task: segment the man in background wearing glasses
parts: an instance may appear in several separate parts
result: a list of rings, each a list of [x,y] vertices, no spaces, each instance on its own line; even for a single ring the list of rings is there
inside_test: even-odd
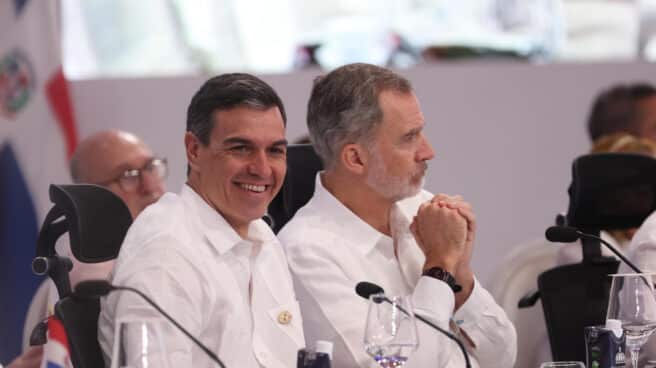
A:
[[[117,130],[109,130],[96,133],[80,142],[70,162],[71,175],[74,183],[98,184],[105,187],[120,197],[125,202],[134,220],[145,208],[159,199],[164,192],[164,179],[167,174],[166,159],[156,157],[143,141],[133,134]],[[57,245],[57,253],[68,257],[72,260],[74,266],[69,275],[72,288],[83,280],[107,278],[113,266],[114,260],[93,264],[81,263],[73,256],[67,241],[60,240]],[[31,326],[53,312],[52,307],[59,297],[52,281],[46,280],[37,291],[37,295],[47,294],[47,300],[37,305],[34,300],[27,318],[33,317],[33,323],[26,322],[29,334]],[[43,358],[43,350],[41,346],[31,347],[22,355],[14,360],[7,368],[35,368],[40,366]]]
[[[101,185],[106,187],[124,200],[134,219],[146,207],[156,201],[164,192],[163,180],[167,173],[166,159],[154,157],[150,149],[137,137],[131,133],[115,130],[98,132],[85,140],[80,145],[71,159],[71,173],[74,183],[88,183]]]
[[[155,157],[152,152],[143,141],[133,134],[117,130],[110,130],[96,133],[81,142],[70,161],[71,175],[74,183],[98,184],[105,187],[121,198],[125,202],[134,220],[148,205],[158,200],[164,192],[164,179],[167,174],[167,167],[165,159]],[[113,265],[113,261],[93,264],[84,264],[76,261],[68,248],[57,252],[69,256],[73,261],[74,267],[70,274],[71,283],[73,288],[80,281],[90,279],[103,279],[107,277]]]

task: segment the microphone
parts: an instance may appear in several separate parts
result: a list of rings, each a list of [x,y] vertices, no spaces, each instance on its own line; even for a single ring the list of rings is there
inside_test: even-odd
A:
[[[373,295],[380,294],[379,298],[374,297],[373,301],[378,304],[384,301],[393,305],[404,314],[411,315],[404,308],[393,303],[388,297],[384,295],[384,289],[378,285],[367,281],[362,281],[357,284],[355,290],[358,295],[363,298],[368,300]],[[420,321],[445,335],[449,338],[456,342],[463,354],[467,368],[471,368],[471,365],[468,354],[463,344],[456,336],[442,328],[441,328],[420,315],[413,313],[413,316]]]
[[[595,235],[582,232],[575,227],[559,226],[552,226],[547,229],[545,233],[547,240],[554,242],[569,243],[574,242],[580,238],[588,238],[598,240],[614,253],[621,260],[637,273],[643,273],[638,267],[629,260],[618,250],[612,245],[600,237]]]
[[[365,281],[361,281],[356,286],[356,293],[360,296],[365,299],[369,299],[371,295],[378,294],[384,294],[384,289],[378,285]]]
[[[215,362],[222,368],[226,368],[222,361],[207,347],[203,344],[151,299],[139,290],[131,287],[111,285],[107,280],[89,280],[78,283],[72,296],[84,299],[96,299],[100,297],[105,296],[114,291],[129,291],[137,294],[160,313],[180,331],[186,335],[192,342],[202,350]]]
[[[580,238],[579,232],[577,228],[565,226],[552,226],[546,229],[545,235],[548,240],[552,242],[556,242],[569,243],[574,242]]]

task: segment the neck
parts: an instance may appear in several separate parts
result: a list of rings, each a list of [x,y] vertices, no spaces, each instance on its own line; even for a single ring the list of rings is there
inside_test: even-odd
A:
[[[322,183],[327,190],[340,201],[340,202],[364,221],[378,231],[386,235],[391,236],[389,220],[390,212],[393,202],[381,196],[370,188],[364,179],[347,174],[341,173],[337,170],[331,170],[321,174]]]
[[[213,209],[226,220],[226,221],[235,231],[242,239],[246,239],[248,234],[249,223],[244,223],[231,218],[223,214],[218,207],[214,205],[214,203],[199,190],[198,180],[195,180],[191,174],[187,179],[186,184],[197,194]]]

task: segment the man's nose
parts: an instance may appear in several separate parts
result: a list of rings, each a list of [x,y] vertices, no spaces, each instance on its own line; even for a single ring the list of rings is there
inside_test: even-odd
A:
[[[271,166],[267,152],[263,151],[259,151],[254,153],[249,162],[248,169],[249,174],[263,178],[266,178],[270,176],[272,172]]]
[[[422,133],[421,139],[421,143],[418,151],[417,152],[417,161],[427,161],[433,159],[435,155],[435,153],[432,147],[424,135]]]
[[[157,173],[144,170],[141,174],[141,184],[140,188],[143,193],[148,194],[154,193],[158,195],[163,193],[164,189],[163,180]]]

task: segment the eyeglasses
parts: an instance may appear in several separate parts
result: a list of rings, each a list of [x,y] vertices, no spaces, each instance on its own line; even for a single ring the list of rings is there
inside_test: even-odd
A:
[[[167,158],[153,158],[140,169],[130,169],[123,172],[117,177],[104,183],[105,185],[116,181],[124,191],[129,192],[135,191],[143,182],[143,175],[146,173],[151,176],[160,180],[164,179],[168,173]]]

